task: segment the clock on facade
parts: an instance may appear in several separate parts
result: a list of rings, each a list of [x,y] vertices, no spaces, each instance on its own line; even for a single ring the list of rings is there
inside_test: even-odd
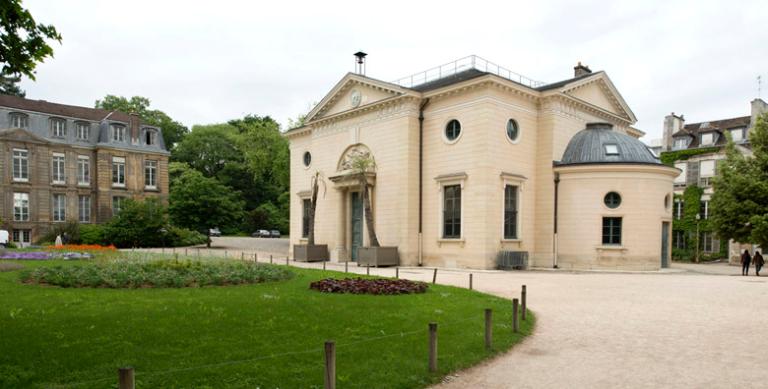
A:
[[[352,90],[350,98],[351,104],[354,108],[360,105],[362,97],[361,93],[357,90]]]

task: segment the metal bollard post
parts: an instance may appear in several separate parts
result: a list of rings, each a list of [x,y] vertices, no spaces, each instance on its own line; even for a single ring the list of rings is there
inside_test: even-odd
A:
[[[471,272],[469,275],[469,289],[472,290],[473,288],[473,275]]]
[[[273,257],[274,256],[270,255],[270,264],[274,263],[273,262]]]
[[[370,266],[366,266],[366,275],[369,276],[370,276]]]
[[[327,270],[326,269],[326,262],[328,261],[323,260],[323,271]]]
[[[485,344],[486,350],[490,350],[492,347],[492,309],[485,309]]]
[[[396,269],[395,278],[398,279],[399,279],[399,267],[394,268]]]
[[[515,333],[519,332],[519,321],[518,317],[519,307],[519,300],[516,298],[512,300],[512,314],[513,328],[513,332]]]
[[[132,367],[124,367],[118,369],[119,377],[119,389],[135,389],[134,370]]]
[[[335,345],[335,341],[325,341],[325,370],[324,389],[336,389],[336,364]]]
[[[437,372],[437,323],[429,323],[429,372]]]
[[[437,269],[438,268],[434,268],[432,283],[434,284],[436,283]]]
[[[526,319],[527,302],[526,304],[527,297],[527,290],[526,285],[522,285],[521,300],[521,320],[525,321]]]
[[[345,261],[345,265],[344,272],[347,273],[348,271],[348,265],[349,261]]]

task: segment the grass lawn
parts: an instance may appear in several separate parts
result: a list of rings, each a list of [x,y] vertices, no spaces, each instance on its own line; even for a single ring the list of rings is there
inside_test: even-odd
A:
[[[341,388],[402,388],[423,387],[439,381],[446,373],[470,366],[510,347],[532,331],[533,315],[521,326],[521,334],[511,334],[511,301],[460,288],[431,285],[425,294],[386,296],[323,294],[308,288],[309,282],[328,277],[344,277],[343,273],[292,268],[297,275],[290,280],[242,286],[166,289],[72,289],[20,284],[18,271],[0,272],[0,387],[52,387],[95,388],[116,387],[118,366],[134,366],[138,388],[323,388],[323,341],[333,339],[337,346],[337,385]],[[438,322],[439,374],[427,372],[427,326],[430,321]],[[488,352],[483,348],[483,308],[494,309],[494,351]],[[19,262],[28,267],[77,262],[67,261]]]

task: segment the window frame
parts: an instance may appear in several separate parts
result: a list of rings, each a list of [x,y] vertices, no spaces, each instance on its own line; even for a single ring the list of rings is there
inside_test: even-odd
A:
[[[673,204],[673,219],[676,220],[681,220],[683,216],[684,205],[684,201],[679,198],[675,198]]]
[[[125,143],[126,126],[121,124],[110,124],[110,138],[112,142]]]
[[[65,153],[57,152],[53,152],[51,156],[51,183],[54,185],[66,185],[66,157]]]
[[[311,152],[307,151],[305,151],[302,155],[302,163],[305,168],[305,169],[310,167],[312,162],[312,156]]]
[[[112,167],[111,171],[112,175],[112,187],[125,188],[126,186],[126,158],[122,157],[112,156]],[[119,168],[122,167],[122,169]]]
[[[704,146],[713,145],[716,143],[716,138],[714,132],[706,132],[700,134],[700,145]],[[711,137],[711,141],[709,142],[705,142],[705,137]]]
[[[709,207],[710,199],[702,199],[700,202],[700,208],[699,213],[701,221],[702,220],[708,220],[710,215],[709,214]]]
[[[112,215],[114,216],[118,214],[122,209],[122,205],[125,200],[126,196],[112,196]]]
[[[30,178],[29,159],[30,152],[28,149],[14,148],[12,150],[12,180],[15,182],[29,182]],[[17,160],[18,162],[18,170],[17,167]]]
[[[66,220],[67,197],[66,194],[60,193],[52,193],[52,207],[51,218],[52,222],[65,222]]]
[[[455,118],[450,118],[446,123],[444,127],[442,132],[443,140],[448,144],[454,144],[459,141],[462,136],[464,132],[463,125],[459,120]],[[449,126],[450,126],[454,123],[458,124],[458,132],[452,140],[448,135]],[[456,132],[456,126],[452,126],[453,128],[453,132]]]
[[[157,144],[157,139],[158,137],[157,130],[152,128],[145,128],[144,131],[144,144],[148,146],[156,146]]]
[[[685,137],[676,137],[678,138],[673,138],[673,150],[678,150],[685,149],[690,145],[689,141],[690,140]]]
[[[308,239],[309,227],[309,221],[310,217],[309,215],[311,208],[311,198],[301,198],[302,212],[302,222],[301,239]]]
[[[67,134],[66,119],[53,117],[49,119],[49,124],[51,136],[57,138],[66,138]],[[60,126],[56,125],[60,123]]]
[[[448,240],[460,240],[463,236],[462,213],[463,198],[462,193],[462,185],[457,183],[452,183],[450,184],[442,185],[442,199],[441,212],[442,218],[441,239]],[[448,233],[448,224],[449,222],[447,218],[449,212],[451,212],[450,233]],[[452,198],[448,199],[449,189],[451,190]],[[448,209],[448,201],[451,201],[451,210]],[[458,216],[456,215],[458,207]]]
[[[505,183],[504,188],[503,200],[504,204],[503,208],[502,233],[503,240],[508,241],[515,241],[520,239],[519,229],[520,223],[520,192],[521,194],[520,186],[516,184]],[[513,192],[514,196],[514,210],[509,210],[507,206],[511,204],[507,195],[511,194],[507,191],[511,188],[514,188]],[[508,235],[508,225],[509,223],[514,230]]]
[[[612,210],[616,210],[620,208],[623,203],[623,199],[621,195],[618,191],[612,190],[611,190],[604,195],[603,200],[603,205],[608,209]],[[618,203],[614,206],[612,207],[609,203],[609,196],[613,194],[615,194],[618,198]]]
[[[144,160],[144,171],[145,189],[155,190],[158,188],[157,184],[158,160]]]
[[[623,216],[618,216],[613,215],[611,216],[602,216],[601,229],[601,240],[602,246],[617,247],[621,247],[623,244]],[[618,226],[614,225],[616,220],[618,220]],[[616,234],[615,228],[618,228],[618,234]],[[606,228],[610,229],[609,230],[606,236]],[[611,222],[606,226],[606,221]],[[614,242],[614,240],[618,240],[618,242]]]
[[[77,160],[77,182],[78,186],[90,186],[90,157],[83,155],[78,155]],[[83,170],[83,165],[85,167]]]
[[[75,136],[77,140],[90,140],[91,125],[90,123],[81,121],[77,121],[75,124]]]
[[[78,195],[78,222],[83,223],[91,223],[92,206],[91,195]]]
[[[606,156],[619,156],[620,154],[619,148],[618,144],[611,143],[603,144],[605,153]],[[608,149],[611,148],[610,150]]]
[[[506,137],[508,141],[509,141],[513,144],[518,144],[520,140],[521,136],[521,130],[518,122],[513,118],[509,118],[506,125],[505,132]],[[510,126],[512,123],[515,130],[515,136],[513,139],[510,135]]]
[[[11,128],[18,128],[27,129],[29,126],[29,115],[19,112],[11,112],[7,115],[9,115],[9,122]],[[16,123],[17,119],[19,122],[18,124]]]
[[[20,222],[28,222],[30,219],[30,197],[28,192],[14,192],[13,195],[13,221]]]

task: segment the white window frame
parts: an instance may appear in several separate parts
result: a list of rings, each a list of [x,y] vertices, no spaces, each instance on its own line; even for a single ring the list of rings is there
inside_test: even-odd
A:
[[[114,142],[125,142],[125,137],[126,127],[122,125],[115,124],[111,124],[113,125],[110,125],[111,139]]]
[[[51,179],[53,184],[62,185],[66,183],[66,157],[64,153],[59,153],[55,152],[52,153],[51,166]]]
[[[31,229],[13,229],[12,234],[12,241],[20,247],[28,247],[31,243]]]
[[[13,220],[16,221],[22,221],[22,222],[30,220],[30,212],[29,193],[23,192],[14,192],[13,196],[14,204],[14,209]]]
[[[501,180],[501,217],[500,240],[502,243],[515,242],[522,242],[523,238],[522,218],[523,210],[523,195],[526,181],[526,177],[516,174],[502,172],[500,176]],[[506,239],[504,234],[505,190],[507,185],[517,186],[517,219],[516,223],[517,229],[517,238],[511,239]]]
[[[88,156],[79,155],[77,159],[77,182],[79,186],[90,186],[90,157]]]
[[[78,195],[78,221],[81,223],[91,223],[91,195]]]
[[[149,128],[145,129],[145,138],[144,140],[146,145],[157,145],[157,131],[154,129]],[[147,137],[149,137],[150,141],[151,142],[146,142]]]
[[[676,138],[674,139],[673,148],[675,150],[684,149],[688,147],[688,140],[685,138]]]
[[[676,198],[674,201],[673,211],[674,213],[674,219],[678,220],[682,219],[684,205],[684,201],[680,198]]]
[[[112,199],[112,208],[113,216],[118,214],[121,210],[122,208],[122,204],[126,197],[122,196],[113,196]]]
[[[465,190],[467,177],[466,173],[457,173],[442,175],[434,178],[437,183],[439,211],[437,236],[438,236],[438,242],[457,242],[462,243],[466,240],[464,235],[466,222],[466,208],[465,204],[466,198],[466,192]],[[461,197],[460,203],[461,215],[460,232],[458,238],[444,238],[444,195],[446,186],[451,186],[453,185],[460,185]]]
[[[157,189],[157,182],[158,160],[145,160],[144,166],[145,188],[148,189],[153,189],[151,190]],[[148,176],[151,179],[147,180]]]
[[[604,146],[605,150],[605,154],[608,156],[618,156],[619,154],[619,149],[617,144],[605,144]]]
[[[86,140],[90,139],[90,130],[91,126],[90,123],[82,122],[77,122],[75,123],[76,131],[76,138],[80,140]]]
[[[15,112],[9,113],[11,128],[28,128],[28,115],[21,113]]]
[[[701,145],[714,145],[715,143],[715,134],[712,132],[708,132],[706,133],[702,133],[701,136]]]
[[[699,173],[700,177],[714,177],[716,172],[716,160],[712,159],[708,160],[703,160],[699,162]]]
[[[112,157],[112,186],[124,188],[126,185],[126,159],[123,157]],[[114,174],[117,168],[117,176]]]
[[[14,148],[12,152],[13,152],[12,170],[13,182],[29,182],[29,149],[24,149]],[[17,161],[18,163],[18,171],[17,168]]]
[[[66,221],[66,217],[67,199],[65,194],[59,193],[54,193],[52,196],[52,222],[62,222]]]
[[[701,202],[701,207],[703,207],[703,220],[708,220],[709,218],[709,204],[710,200],[708,199],[702,199]]]
[[[674,183],[676,185],[681,185],[679,184],[685,185],[687,181],[687,163],[683,162],[681,163],[676,163],[675,162],[674,167],[680,169],[681,173],[676,177],[675,176]]]
[[[66,120],[58,118],[50,118],[51,133],[53,137],[58,137],[62,138],[66,137]]]

